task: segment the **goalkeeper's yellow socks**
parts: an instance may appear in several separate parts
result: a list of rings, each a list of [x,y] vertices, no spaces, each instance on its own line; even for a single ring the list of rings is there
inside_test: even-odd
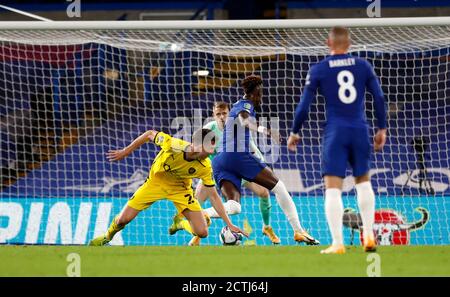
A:
[[[124,225],[120,225],[116,224],[116,220],[117,216],[116,216],[111,223],[106,234],[106,238],[109,240],[113,240],[112,239],[116,233],[123,229],[126,226]]]

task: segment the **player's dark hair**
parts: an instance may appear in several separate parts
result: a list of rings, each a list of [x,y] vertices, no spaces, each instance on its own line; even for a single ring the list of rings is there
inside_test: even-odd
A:
[[[218,101],[214,103],[214,108],[225,109],[226,109],[230,110],[230,106],[229,103],[222,101]]]
[[[210,143],[215,144],[216,142],[216,136],[214,132],[212,130],[204,128],[202,128],[195,131],[192,136],[193,142],[196,145],[200,145],[204,143],[205,141],[209,141]]]
[[[263,82],[260,76],[252,75],[250,75],[243,79],[241,86],[243,87],[245,95],[246,94],[250,94],[255,90],[257,86],[261,86]]]

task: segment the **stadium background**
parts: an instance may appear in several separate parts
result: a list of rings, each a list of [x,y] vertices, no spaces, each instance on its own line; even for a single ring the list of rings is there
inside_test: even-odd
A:
[[[18,227],[8,233],[6,243],[85,244],[97,230],[104,229],[139,184],[144,180],[156,150],[151,144],[134,153],[133,157],[114,164],[107,163],[103,155],[107,149],[124,146],[148,127],[176,133],[168,128],[175,117],[192,117],[194,110],[201,109],[204,120],[209,116],[211,103],[218,100],[233,102],[239,94],[236,80],[218,91],[191,73],[200,67],[214,73],[216,56],[202,52],[188,51],[170,53],[154,52],[146,57],[147,64],[138,66],[127,62],[136,55],[146,54],[94,43],[68,46],[11,45],[0,42],[0,100],[2,163],[2,187],[0,199],[5,211],[0,218],[0,228],[9,229],[15,223]],[[402,103],[403,110],[390,119],[389,125],[399,137],[391,137],[383,154],[373,156],[377,169],[385,169],[374,182],[380,208],[395,205],[408,222],[420,220],[420,214],[414,208],[425,207],[430,213],[430,219],[424,228],[411,233],[411,244],[449,244],[450,178],[448,153],[450,134],[448,119],[450,104],[448,70],[437,67],[449,67],[439,62],[449,58],[449,47],[436,51],[413,53],[398,53],[407,63],[397,63],[399,56],[364,53],[375,65],[390,103]],[[244,8],[235,1],[181,2],[155,2],[126,4],[119,2],[98,5],[83,2],[82,19],[152,19],[160,16],[137,13],[145,10],[171,12],[184,12],[183,18],[240,18],[365,17],[367,3],[345,0],[346,8],[334,1],[265,2],[261,6],[249,0]],[[302,143],[310,151],[303,156],[288,154],[283,146],[281,162],[273,165],[294,194],[300,215],[308,229],[324,242],[330,242],[323,210],[319,170],[311,170],[309,163],[319,164],[319,130],[311,129],[311,142]],[[310,63],[317,61],[321,56],[288,55],[261,57],[254,70],[269,83],[264,97],[271,102],[261,107],[261,116],[279,116],[282,130],[288,126]],[[165,231],[170,222],[171,206],[161,201],[142,215],[115,240],[116,244],[139,245],[166,245],[187,243],[188,235],[169,237]],[[430,137],[426,158],[436,195],[426,195],[416,185],[403,187],[406,171],[417,168],[417,155],[409,141],[422,134]],[[441,0],[438,7],[425,1],[415,2],[416,8],[407,1],[389,1],[381,16],[416,16],[449,15],[450,3]],[[55,20],[66,19],[65,9],[67,5],[50,1],[37,9],[31,1],[20,8]],[[243,213],[236,219],[241,226],[246,218],[257,233],[261,225],[256,198],[243,198]],[[272,218],[281,218],[273,223],[285,244],[293,244],[287,223],[278,207],[274,207]],[[410,87],[414,83],[423,87],[425,78],[437,89],[408,91],[401,80],[389,81],[390,73],[404,73]],[[344,201],[346,206],[357,208],[351,193]],[[13,20],[10,12],[0,12],[0,20]],[[222,224],[214,223],[210,234],[217,234]],[[269,244],[259,235],[253,236],[257,244]],[[213,244],[219,243],[216,235],[204,241]],[[282,74],[276,73],[277,63],[287,70]],[[257,215],[247,218],[247,211]],[[292,163],[298,167],[298,171],[293,171]],[[298,188],[300,178],[304,189]],[[397,96],[405,92],[412,96]],[[350,231],[346,229],[346,242]],[[389,84],[394,90],[386,89]]]

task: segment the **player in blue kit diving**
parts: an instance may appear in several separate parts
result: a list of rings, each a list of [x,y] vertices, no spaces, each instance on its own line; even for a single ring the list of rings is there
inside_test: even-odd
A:
[[[376,246],[373,229],[375,206],[375,196],[371,185],[369,176],[371,148],[367,121],[365,114],[365,90],[367,89],[373,96],[378,128],[374,138],[374,151],[380,151],[386,142],[386,110],[383,92],[371,64],[365,60],[348,54],[350,43],[350,35],[348,29],[341,27],[334,27],[330,32],[327,42],[331,55],[317,64],[312,66],[306,79],[305,87],[299,104],[296,109],[292,130],[288,142],[288,149],[296,152],[296,147],[300,141],[299,131],[303,123],[307,118],[309,107],[314,98],[317,89],[325,97],[326,105],[326,123],[322,143],[322,174],[325,184],[325,208],[326,216],[333,240],[332,246],[320,252],[326,254],[342,254],[346,252],[343,243],[342,225],[343,209],[341,194],[343,182],[348,164],[350,164],[355,178],[357,198],[363,224],[363,245],[365,251],[376,251]]]
[[[282,209],[293,229],[294,233],[294,240],[297,242],[303,242],[309,245],[315,245],[320,243],[307,233],[301,226],[295,205],[283,182],[277,178],[271,169],[263,162],[252,154],[250,145],[251,141],[250,136],[251,131],[256,131],[270,137],[276,141],[279,141],[279,136],[277,132],[256,124],[256,116],[254,108],[261,104],[262,94],[262,81],[260,77],[252,75],[245,78],[242,82],[242,86],[244,90],[244,96],[238,102],[234,103],[225,124],[221,143],[218,154],[213,160],[213,169],[215,182],[220,188],[227,201],[233,201],[233,203],[227,203],[232,207],[240,208],[241,188],[241,182],[243,179],[247,181],[253,182],[270,190],[275,194],[277,202]]]

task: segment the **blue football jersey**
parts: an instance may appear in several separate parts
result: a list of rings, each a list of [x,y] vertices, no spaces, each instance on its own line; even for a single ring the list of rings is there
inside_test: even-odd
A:
[[[242,127],[239,121],[239,114],[244,111],[250,114],[250,117],[255,118],[256,114],[254,108],[253,102],[244,98],[234,103],[225,124],[224,131],[222,137],[222,145],[218,152],[250,152],[250,130],[246,127]]]
[[[383,92],[381,88],[378,80],[371,64],[364,59],[346,54],[332,55],[311,67],[306,79],[305,87],[299,104],[297,107],[292,132],[298,133],[303,123],[307,118],[309,106],[314,98],[317,90],[325,97],[327,125],[338,126],[361,127],[367,127],[367,123],[365,111],[365,91],[368,90],[373,96],[378,128],[386,128],[386,111]]]

